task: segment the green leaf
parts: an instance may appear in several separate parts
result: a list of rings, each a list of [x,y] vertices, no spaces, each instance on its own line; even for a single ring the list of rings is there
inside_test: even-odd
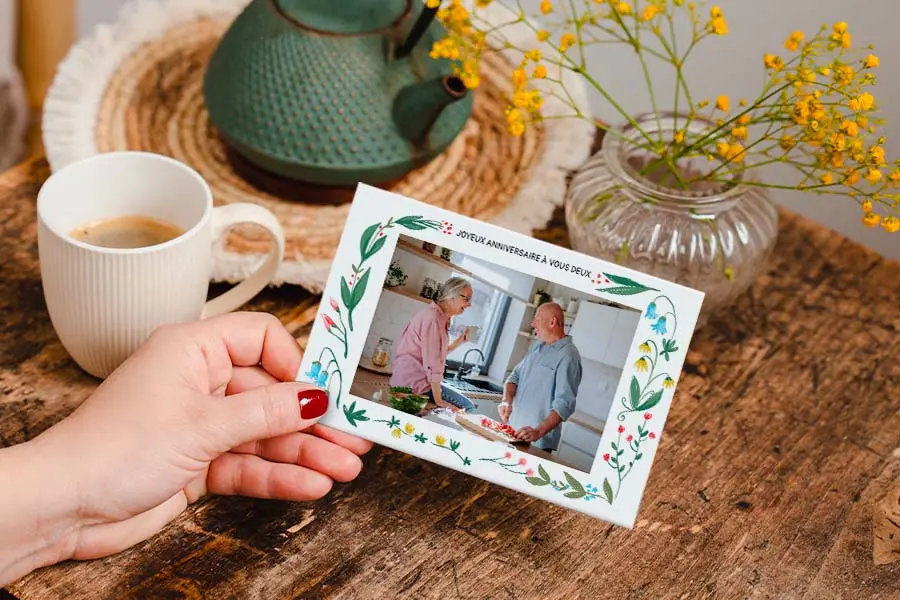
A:
[[[646,287],[641,284],[627,277],[612,274],[604,272],[603,275],[610,280],[616,283],[624,286],[635,287]]]
[[[656,406],[660,402],[662,398],[663,392],[662,390],[658,390],[652,393],[644,402],[634,408],[637,411],[643,411],[648,410]]]
[[[637,453],[635,457],[635,461],[640,460],[642,457],[643,456],[642,453]]]
[[[347,306],[352,311],[359,303],[364,295],[371,269],[366,269],[366,270],[356,283],[351,293],[350,300]]]
[[[602,489],[605,496],[609,504],[612,504],[613,500],[613,491],[611,486],[607,478],[604,478]]]
[[[639,403],[641,394],[640,385],[638,379],[633,374],[630,384],[630,403],[632,408],[636,410]]]
[[[341,295],[342,301],[345,306],[350,307],[351,293],[346,279],[343,275],[341,278]]]
[[[386,244],[387,238],[383,237],[377,239],[374,243],[370,252],[364,257],[367,259],[374,255]]]
[[[526,477],[526,481],[531,484],[537,486],[545,486],[549,484],[548,480],[541,479],[537,477]]]
[[[368,227],[364,232],[360,240],[360,254],[363,258],[364,261],[367,256],[368,252],[367,251],[370,243],[378,228],[380,224],[376,223]]]
[[[355,401],[348,406],[343,407],[344,414],[348,421],[353,427],[357,427],[357,422],[370,421],[369,417],[365,416],[366,410],[362,409],[355,411]]]
[[[538,465],[538,472],[541,478],[547,482],[549,482],[550,478],[547,472],[543,466],[542,465]]]
[[[614,450],[618,450],[617,446],[615,442],[611,442],[611,448]]]
[[[576,491],[577,490],[570,491],[565,493],[564,496],[568,498],[583,498],[586,494],[585,490],[581,489]]]
[[[571,475],[568,472],[564,472],[566,480],[571,487],[575,490],[581,491],[584,496],[584,489],[581,483]]]
[[[647,291],[651,288],[636,288],[621,286],[605,288],[597,288],[598,291],[615,295],[635,295]]]

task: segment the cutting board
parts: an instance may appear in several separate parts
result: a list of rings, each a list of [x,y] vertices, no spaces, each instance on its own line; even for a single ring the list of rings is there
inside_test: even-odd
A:
[[[480,423],[473,421],[479,421],[484,418],[489,418],[484,415],[467,413],[468,414],[457,414],[455,418],[456,423],[468,431],[492,441],[498,441],[506,443],[515,444],[528,445],[528,443],[508,436],[500,432],[481,426]]]

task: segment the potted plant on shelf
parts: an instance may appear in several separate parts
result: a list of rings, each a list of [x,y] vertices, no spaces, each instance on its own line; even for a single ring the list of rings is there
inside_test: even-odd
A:
[[[685,76],[684,63],[699,44],[728,34],[729,24],[721,8],[680,0],[541,0],[538,15],[527,15],[517,0],[450,0],[437,13],[449,36],[433,44],[432,55],[450,58],[468,86],[476,85],[481,56],[495,48],[518,51],[519,61],[509,69],[512,87],[506,126],[511,135],[521,135],[527,127],[540,126],[544,97],[569,98],[563,74],[575,73],[619,115],[619,123],[597,125],[605,132],[601,148],[574,174],[566,201],[566,218],[573,249],[698,288],[706,293],[701,324],[717,309],[729,304],[753,283],[775,246],[778,215],[771,198],[782,189],[840,195],[859,205],[862,223],[894,233],[900,230],[900,162],[887,160],[876,99],[872,91],[880,61],[871,46],[857,47],[845,21],[822,26],[811,34],[795,30],[781,48],[759,57],[765,77],[757,97],[739,99],[723,94],[713,98],[694,98]],[[629,112],[592,73],[587,47],[610,43],[630,46],[648,88],[652,109],[640,115]],[[531,28],[535,44],[529,48],[516,48],[504,37],[504,26],[488,27],[487,11],[506,11],[506,27]],[[665,99],[657,95],[648,65],[658,60],[672,67],[674,95]],[[791,185],[777,184],[760,175],[763,166],[788,164],[798,176]],[[595,121],[585,109],[572,102],[572,117]],[[689,21],[689,38],[676,35],[683,20]]]
[[[394,259],[390,264],[386,276],[385,283],[385,287],[391,288],[403,286],[406,281],[408,276],[402,269],[398,261]]]

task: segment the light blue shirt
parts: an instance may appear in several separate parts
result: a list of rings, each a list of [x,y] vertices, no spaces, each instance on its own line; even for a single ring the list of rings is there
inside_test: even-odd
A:
[[[582,368],[580,354],[568,335],[552,344],[541,342],[533,346],[512,371],[505,382],[518,385],[513,401],[510,425],[516,429],[527,426],[537,428],[553,409],[563,421],[567,420],[575,410],[576,398],[582,375]],[[561,435],[561,426],[557,427],[531,444],[546,450],[557,450]]]

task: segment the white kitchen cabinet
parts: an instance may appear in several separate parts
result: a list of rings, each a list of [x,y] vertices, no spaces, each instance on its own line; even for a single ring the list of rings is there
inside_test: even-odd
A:
[[[557,453],[560,459],[589,473],[600,444],[601,434],[569,420],[562,424],[562,430],[560,444]]]
[[[621,368],[624,364],[631,346],[633,345],[635,333],[641,314],[635,311],[621,310],[617,309],[615,320],[610,337],[610,340],[606,347],[603,362]]]

